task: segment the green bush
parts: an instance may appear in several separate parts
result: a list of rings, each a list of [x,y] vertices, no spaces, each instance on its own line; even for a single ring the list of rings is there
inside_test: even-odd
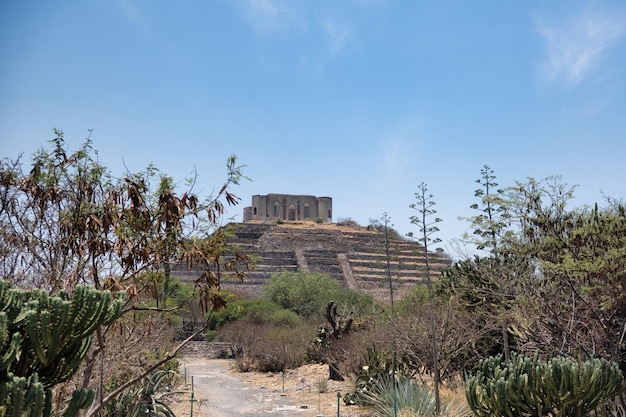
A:
[[[340,316],[349,317],[369,316],[373,314],[378,315],[382,310],[381,306],[377,303],[371,295],[361,293],[357,291],[344,289],[340,289],[333,295],[332,299],[338,307],[338,313]]]
[[[285,272],[278,274],[274,274],[270,280],[264,287],[262,291],[262,298],[272,302],[305,318],[319,318],[324,316],[326,307],[330,301],[335,301],[338,307],[340,315],[349,317],[368,315],[374,311],[378,312],[379,307],[371,296],[354,291],[341,288],[338,281],[325,274],[314,272],[310,273],[304,272]]]
[[[226,306],[221,310],[212,312],[208,322],[208,326],[209,330],[217,330],[220,328],[226,323],[237,320],[245,316],[246,312],[245,305],[245,301],[241,300],[234,294],[225,294],[224,297],[226,301]]]
[[[267,318],[267,323],[272,325],[279,326],[295,327],[303,324],[303,319],[295,313],[291,311],[282,309],[277,311],[272,312]]]
[[[298,325],[302,323],[302,318],[292,311],[287,310],[267,299],[254,299],[244,300],[234,299],[227,304],[226,308],[221,311],[214,312],[209,319],[209,331],[217,331],[229,322],[238,321],[243,321],[251,323],[260,324],[285,325],[286,326]]]
[[[322,316],[326,306],[340,290],[339,283],[325,274],[317,273],[293,272],[285,272],[278,274],[274,274],[270,280],[263,288],[262,297],[286,309],[294,312],[301,316],[305,317]]]
[[[214,341],[218,339],[218,334],[219,334],[217,330],[207,330],[205,333],[204,339],[206,342],[210,342]]]

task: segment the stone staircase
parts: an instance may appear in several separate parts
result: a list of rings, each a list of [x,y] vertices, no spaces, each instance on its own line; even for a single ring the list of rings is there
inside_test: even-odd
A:
[[[250,295],[259,295],[263,284],[269,280],[273,274],[287,271],[291,272],[304,271],[324,273],[339,281],[344,288],[350,288],[368,293],[381,300],[387,300],[389,296],[388,285],[387,258],[382,234],[374,230],[334,225],[319,225],[315,223],[297,223],[287,222],[283,224],[243,223],[231,224],[235,233],[229,240],[229,246],[237,248],[257,260],[254,269],[247,274],[243,281],[227,276],[222,280],[222,286],[228,290],[246,293]],[[424,260],[423,248],[419,243],[408,241],[390,241],[389,268],[395,293],[400,297],[416,284],[424,283],[426,278],[426,268]],[[445,255],[430,253],[431,278],[438,279],[440,270],[451,263]],[[188,276],[187,272],[176,267],[174,274],[183,279]]]

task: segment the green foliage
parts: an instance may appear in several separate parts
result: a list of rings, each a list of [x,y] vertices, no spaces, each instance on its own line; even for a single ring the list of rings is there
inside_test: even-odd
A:
[[[440,281],[438,290],[440,294],[445,294],[449,296],[456,296],[460,298],[469,311],[488,310],[492,312],[502,305],[502,300],[500,286],[497,280],[488,272],[494,270],[496,262],[494,258],[483,258],[476,256],[475,258],[462,260],[456,262],[444,271]]]
[[[157,290],[157,294],[163,294],[166,300],[165,307],[172,306],[182,306],[194,297],[194,290],[193,285],[181,282],[180,280],[174,277],[172,277],[167,280],[160,281]]]
[[[545,351],[554,351],[575,356],[581,351],[618,362],[622,370],[626,369],[626,351],[625,338],[626,318],[626,211],[623,202],[607,199],[607,207],[586,207],[570,209],[569,205],[574,197],[574,188],[562,183],[560,177],[550,177],[540,181],[531,178],[525,183],[517,183],[510,191],[510,198],[514,205],[515,220],[521,228],[515,239],[507,242],[507,253],[512,257],[526,260],[533,265],[533,273],[527,275],[523,281],[524,298],[529,306],[526,311],[537,312],[524,322],[519,322],[518,337],[525,342],[531,343]]]
[[[245,316],[246,312],[246,301],[242,301],[235,295],[231,293],[225,293],[223,297],[227,304],[220,310],[212,312],[208,322],[208,329],[214,331],[218,330],[226,323],[237,320]]]
[[[270,317],[275,313],[283,309],[281,306],[271,301],[264,299],[252,299],[243,301],[241,305],[243,308],[242,313],[245,321],[257,324],[263,324],[268,322]]]
[[[315,223],[320,224],[324,223],[324,219],[320,217],[316,217],[314,220]]]
[[[0,415],[39,415],[51,415],[51,390],[54,386],[67,380],[77,371],[91,343],[92,334],[98,326],[109,324],[120,316],[123,304],[122,293],[115,301],[109,291],[100,291],[84,286],[77,286],[71,299],[63,292],[52,298],[47,292],[39,290],[26,291],[12,288],[8,282],[0,280],[0,394]],[[74,392],[65,416],[74,416],[79,409],[89,406],[95,396],[95,391],[83,389]]]
[[[292,324],[297,325],[302,322],[302,318],[292,311],[286,310],[280,306],[266,299],[251,299],[247,300],[235,300],[227,304],[226,308],[221,311],[213,313],[210,322],[210,329],[219,329],[229,322],[240,320],[258,324],[281,324],[288,325]]]
[[[361,292],[345,289],[340,289],[333,295],[332,299],[337,306],[339,315],[350,317],[368,317],[381,311],[381,307],[372,296]]]
[[[477,417],[490,417],[496,415],[515,417],[530,416],[552,416],[583,417],[622,391],[623,379],[617,364],[602,359],[592,358],[582,363],[565,357],[555,357],[546,362],[541,361],[537,355],[531,357],[512,354],[510,362],[506,363],[500,355],[480,361],[477,372],[467,380],[466,396],[471,409]]]
[[[426,285],[422,284],[418,284],[411,288],[405,296],[396,303],[396,311],[399,316],[404,316],[414,314],[416,309],[428,303],[428,289]]]
[[[275,311],[267,317],[267,323],[277,326],[284,327],[295,327],[301,325],[303,322],[303,318],[292,311],[281,309],[282,310]]]
[[[262,295],[265,299],[277,304],[284,308],[292,311],[304,317],[308,317],[321,316],[327,304],[340,291],[339,283],[328,276],[324,274],[316,273],[294,272],[284,272],[282,273],[273,275],[270,281],[264,286]]]
[[[468,219],[472,225],[474,238],[471,239],[479,250],[488,250],[497,257],[501,241],[509,237],[512,232],[509,229],[512,217],[509,207],[510,203],[507,201],[504,189],[498,188],[499,184],[495,182],[496,178],[493,171],[488,165],[484,165],[481,171],[481,178],[475,181],[481,186],[476,190],[474,196],[480,199],[480,204],[476,203],[471,206],[472,209],[479,210],[479,214],[473,216]]]

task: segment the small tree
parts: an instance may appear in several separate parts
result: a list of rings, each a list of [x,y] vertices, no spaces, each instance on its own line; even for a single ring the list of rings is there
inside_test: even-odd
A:
[[[179,194],[175,181],[150,164],[143,172],[126,174],[117,179],[99,162],[89,137],[77,151],[69,152],[66,148],[63,132],[55,129],[50,149],[43,148],[34,154],[29,169],[25,168],[21,156],[14,160],[4,159],[0,160],[0,278],[19,288],[41,288],[53,295],[66,291],[71,294],[79,283],[126,295],[122,317],[130,313],[135,319],[152,320],[153,314],[170,312],[178,307],[164,303],[171,291],[171,264],[200,266],[201,273],[195,283],[195,292],[205,313],[224,304],[219,291],[221,271],[228,270],[241,276],[247,267],[248,259],[236,253],[225,260],[225,238],[222,232],[214,233],[228,205],[236,205],[239,199],[229,189],[244,177],[234,155],[227,159],[227,179],[217,193],[202,200],[193,192],[195,178],[186,183],[186,190]],[[143,371],[125,377],[124,382],[108,393],[103,378],[106,347],[115,342],[137,332],[124,332],[124,325],[111,332],[112,323],[96,329],[95,345],[86,357],[82,381],[73,381],[84,388],[100,386],[99,400],[87,414],[94,415],[120,393],[175,356],[184,343],[174,348],[160,347],[165,353],[152,363],[146,364],[145,357],[137,358],[137,367]],[[143,344],[152,337],[153,326],[144,326]],[[110,356],[126,342],[120,340],[118,346],[107,351]],[[135,331],[142,327],[132,322]]]
[[[433,200],[433,195],[428,193],[428,189],[425,183],[422,182],[418,187],[418,192],[414,193],[418,202],[408,206],[412,209],[416,210],[419,214],[410,217],[411,223],[417,226],[420,233],[418,240],[422,243],[426,269],[429,304],[432,348],[433,365],[434,373],[434,387],[436,402],[436,411],[438,415],[440,411],[440,397],[439,390],[440,376],[439,371],[434,302],[434,298],[431,275],[431,271],[428,248],[430,244],[435,244],[442,241],[438,238],[431,237],[439,230],[436,224],[442,221],[439,217],[431,218],[438,212],[432,207],[436,204]],[[410,238],[414,235],[409,234]]]
[[[571,356],[600,357],[618,362],[622,370],[626,372],[626,287],[626,209],[623,203],[613,201],[605,208],[595,207],[567,208],[574,195],[574,188],[562,183],[560,177],[550,177],[540,182],[530,178],[527,183],[517,183],[511,191],[516,216],[521,228],[517,241],[510,242],[509,251],[516,256],[529,259],[535,267],[535,273],[529,276],[523,288],[525,297],[533,301],[538,314],[532,326],[526,326],[522,335],[536,346]]]
[[[321,317],[328,302],[332,300],[340,291],[339,283],[327,275],[315,272],[283,272],[278,274],[274,274],[269,281],[263,288],[262,293],[264,298],[286,309],[293,311],[303,317]]]

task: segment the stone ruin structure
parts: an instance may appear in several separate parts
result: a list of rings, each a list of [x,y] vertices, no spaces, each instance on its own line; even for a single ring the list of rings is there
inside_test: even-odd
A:
[[[269,194],[265,195],[252,195],[252,205],[244,208],[243,222],[258,221],[278,221],[276,220],[293,221],[313,220],[320,218],[326,223],[332,223],[332,198],[328,197],[318,197],[310,195]]]

